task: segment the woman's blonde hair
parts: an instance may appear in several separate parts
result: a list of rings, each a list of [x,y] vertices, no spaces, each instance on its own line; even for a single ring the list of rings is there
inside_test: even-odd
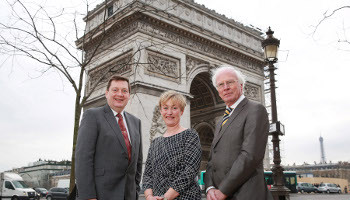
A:
[[[184,109],[186,106],[186,101],[185,97],[181,94],[172,90],[170,90],[165,92],[160,96],[159,103],[159,107],[161,110],[162,104],[163,104],[169,100],[170,100],[174,103],[178,103],[181,110],[182,111],[184,111]]]

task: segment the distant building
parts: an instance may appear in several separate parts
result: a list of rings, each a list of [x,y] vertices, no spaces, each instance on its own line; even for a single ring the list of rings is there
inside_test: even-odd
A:
[[[70,170],[71,166],[71,161],[55,161],[49,160],[45,161],[38,159],[40,160],[33,163],[31,163],[25,167],[17,168],[10,171],[15,172],[21,175],[26,183],[31,187],[43,187],[48,189],[52,187],[52,183],[50,179],[53,176],[50,174],[63,171]]]
[[[349,183],[350,181],[350,163],[348,162],[340,162],[336,163],[327,163],[321,164],[323,163],[311,165],[306,163],[302,165],[284,166],[285,171],[296,171],[297,175],[301,177],[319,177],[334,178],[347,179]]]

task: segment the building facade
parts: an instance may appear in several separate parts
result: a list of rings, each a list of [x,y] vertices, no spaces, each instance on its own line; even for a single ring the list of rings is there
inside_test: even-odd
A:
[[[47,189],[53,187],[51,179],[51,174],[57,172],[65,171],[66,170],[70,170],[71,166],[71,161],[52,161],[48,160],[48,161],[39,160],[39,161],[34,162],[25,167],[17,168],[10,171],[15,172],[19,174],[30,187],[43,187]]]
[[[109,0],[90,11],[85,19],[86,23],[86,35],[76,42],[77,46],[85,52],[85,59],[89,61],[86,73],[86,93],[92,93],[83,109],[100,106],[106,104],[105,95],[106,82],[111,75],[116,74],[129,77],[132,89],[131,90],[132,95],[126,110],[140,118],[142,122],[143,151],[146,156],[151,140],[165,133],[165,125],[159,113],[158,100],[161,93],[167,90],[175,90],[187,97],[187,104],[181,122],[183,126],[196,129],[200,137],[202,148],[202,160],[201,169],[205,169],[216,122],[222,118],[225,106],[211,82],[211,70],[223,64],[229,64],[234,66],[246,76],[247,81],[244,93],[247,98],[264,104],[264,64],[263,53],[261,48],[262,32],[232,20],[190,0]],[[266,170],[270,168],[269,154],[267,149],[264,163]]]
[[[346,162],[340,162],[336,163],[324,163],[311,165],[307,164],[291,166],[284,166],[285,171],[296,171],[297,174],[302,178],[310,178],[314,177],[321,178],[331,178],[344,179],[348,181],[349,184],[350,182],[350,163]]]

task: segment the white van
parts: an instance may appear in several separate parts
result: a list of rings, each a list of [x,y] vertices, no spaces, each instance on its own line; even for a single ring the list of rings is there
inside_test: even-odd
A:
[[[36,193],[33,189],[28,187],[24,182],[22,177],[19,175],[15,173],[9,172],[2,172],[0,176],[0,187],[1,185],[0,192],[0,199],[3,200],[20,200],[18,199],[34,200],[36,195]]]

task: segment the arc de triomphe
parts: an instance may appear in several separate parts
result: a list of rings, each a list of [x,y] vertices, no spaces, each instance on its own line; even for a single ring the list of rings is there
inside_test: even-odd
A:
[[[221,119],[225,105],[218,95],[210,80],[212,69],[222,64],[229,64],[238,68],[248,78],[244,93],[249,99],[260,102],[264,104],[264,65],[261,47],[262,36],[261,32],[230,19],[190,0],[111,0],[99,5],[85,17],[87,34],[92,36],[85,42],[81,39],[77,41],[78,48],[84,49],[86,59],[94,53],[94,49],[98,49],[87,69],[86,93],[90,90],[92,85],[104,74],[108,74],[93,92],[84,109],[100,106],[106,103],[104,95],[107,80],[110,75],[117,74],[129,77],[131,82],[132,90],[131,98],[126,110],[140,118],[142,122],[144,162],[145,161],[151,140],[163,134],[165,126],[161,118],[157,104],[160,94],[166,90],[175,90],[187,96],[188,105],[185,109],[181,122],[183,126],[195,128],[199,134],[203,151],[201,169],[205,169],[216,121]],[[265,168],[269,168],[269,156],[268,149],[264,161]],[[115,70],[110,72],[111,67]],[[103,26],[105,32],[101,31]]]

